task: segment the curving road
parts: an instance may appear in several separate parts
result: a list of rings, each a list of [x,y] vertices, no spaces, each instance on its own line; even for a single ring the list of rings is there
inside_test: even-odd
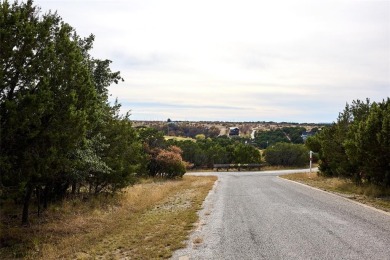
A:
[[[366,259],[390,259],[390,214],[350,201],[344,198],[276,177],[279,175],[298,171],[292,171],[242,172],[230,172],[208,173],[219,177],[216,185],[204,202],[204,208],[200,213],[200,222],[190,238],[187,248],[176,251],[172,258],[181,260],[190,259]],[[205,175],[205,173],[190,173],[194,175]]]

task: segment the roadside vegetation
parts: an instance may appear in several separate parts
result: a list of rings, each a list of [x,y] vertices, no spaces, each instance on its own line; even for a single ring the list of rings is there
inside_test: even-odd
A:
[[[306,146],[317,154],[319,169],[319,173],[285,175],[281,177],[301,182],[329,191],[347,194],[349,198],[372,205],[390,212],[390,99],[388,98],[379,103],[375,102],[371,103],[368,98],[365,102],[361,100],[353,101],[351,105],[347,104],[344,110],[339,116],[336,122],[330,126],[323,128],[318,134],[307,139]]]
[[[189,233],[194,227],[193,223],[198,219],[197,212],[201,207],[202,203],[215,181],[217,177],[198,177],[186,176],[180,180],[165,180],[149,179],[112,196],[101,195],[88,199],[78,197],[65,200],[51,205],[45,213],[40,216],[35,215],[31,217],[31,227],[25,228],[20,226],[17,220],[13,219],[10,213],[8,220],[2,223],[0,237],[0,259],[18,258],[31,259],[94,259],[98,258],[107,259],[121,259],[126,257],[141,259],[169,258],[174,250],[183,247]],[[7,209],[12,211],[12,207]]]
[[[320,175],[328,177],[339,177],[349,179],[358,185],[373,184],[377,186],[386,188],[390,187],[390,97],[380,102],[373,102],[372,104],[368,98],[365,102],[359,100],[353,101],[351,105],[347,104],[344,110],[333,125],[323,128],[321,132],[314,136],[307,139],[306,145],[312,151],[318,153]]]
[[[367,183],[358,185],[351,180],[346,178],[332,177],[326,177],[316,173],[295,173],[297,174],[282,175],[281,178],[283,178],[295,181],[327,191],[329,191],[350,199],[366,204],[370,205],[377,208],[390,212],[390,188]]]
[[[119,101],[109,102],[108,86],[124,81],[119,73],[110,70],[110,60],[94,58],[90,53],[93,47],[94,35],[83,38],[76,34],[76,30],[62,20],[58,14],[50,12],[43,15],[33,1],[15,2],[1,1],[0,6],[0,47],[0,124],[1,128],[0,143],[0,203],[14,202],[14,208],[21,208],[16,216],[24,226],[29,226],[30,206],[36,204],[40,213],[49,208],[50,204],[63,200],[70,196],[79,197],[86,193],[96,196],[101,193],[114,194],[137,182],[140,177],[179,178],[185,173],[186,163],[182,160],[180,148],[168,145],[163,136],[153,129],[147,128],[134,128],[129,113],[122,115]]]

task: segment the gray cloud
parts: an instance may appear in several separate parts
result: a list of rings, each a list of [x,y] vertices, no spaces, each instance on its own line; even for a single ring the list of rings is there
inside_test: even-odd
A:
[[[390,96],[390,2],[350,0],[332,1],[258,1],[244,0],[239,2],[227,1],[182,1],[178,0],[156,1],[93,1],[37,0],[37,4],[42,6],[43,10],[54,9],[82,35],[95,34],[96,38],[93,55],[99,58],[107,58],[112,60],[113,69],[120,70],[126,81],[118,86],[110,87],[110,93],[123,104],[123,110],[132,109],[134,119],[163,119],[174,117],[183,119],[252,121],[263,120],[309,122],[327,122],[335,120],[347,101],[369,98],[374,102]]]

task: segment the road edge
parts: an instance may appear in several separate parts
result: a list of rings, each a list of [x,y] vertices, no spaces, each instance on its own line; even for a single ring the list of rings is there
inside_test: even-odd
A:
[[[217,175],[211,175],[217,177],[217,178],[209,192],[202,203],[201,209],[197,212],[198,216],[198,220],[193,223],[193,227],[189,234],[187,239],[183,241],[186,246],[173,251],[172,256],[168,259],[173,260],[187,260],[191,259],[191,251],[195,248],[199,247],[200,245],[194,243],[194,239],[202,232],[203,225],[207,223],[209,217],[214,207],[214,202],[213,200],[218,188],[220,180]],[[203,242],[199,243],[203,245]],[[194,176],[199,176],[198,174]]]
[[[283,178],[279,176],[277,176],[279,179],[287,181],[304,186],[308,188],[309,188],[326,193],[331,195],[336,196],[345,200],[356,204],[373,210],[384,214],[390,216],[390,212],[385,211],[374,207],[360,202],[354,200],[329,191],[320,189],[320,188],[315,187],[299,182]]]

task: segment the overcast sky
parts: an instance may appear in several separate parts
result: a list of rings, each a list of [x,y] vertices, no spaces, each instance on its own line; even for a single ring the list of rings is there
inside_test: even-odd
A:
[[[124,111],[131,110],[132,120],[190,120],[306,122],[334,122],[348,101],[369,98],[373,101],[380,101],[390,96],[390,1],[362,0],[334,1],[324,0],[296,1],[292,0],[280,1],[271,0],[259,1],[196,0],[192,1],[180,0],[133,1],[117,0],[84,1],[68,0],[40,0],[35,2],[43,11],[54,10],[82,36],[87,36],[92,33],[96,36],[93,53],[93,57],[112,60],[112,70],[120,70],[125,82],[109,87],[113,98],[118,98]]]

